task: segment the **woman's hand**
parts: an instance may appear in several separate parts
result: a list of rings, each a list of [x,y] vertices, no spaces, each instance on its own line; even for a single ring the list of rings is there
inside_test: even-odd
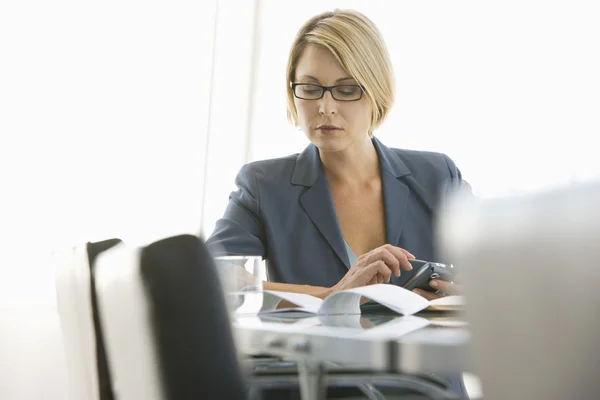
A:
[[[462,292],[462,288],[460,285],[450,282],[435,279],[429,282],[430,287],[431,287],[437,291],[441,291],[447,295],[458,295]],[[429,300],[433,300],[445,296],[434,292],[430,292],[418,289],[414,289],[413,292],[414,292]]]
[[[398,247],[386,244],[358,257],[356,261],[346,274],[335,286],[331,288],[332,292],[378,283],[389,282],[392,274],[397,277],[400,276],[400,268],[410,272],[412,266],[408,260],[416,258],[410,252]]]

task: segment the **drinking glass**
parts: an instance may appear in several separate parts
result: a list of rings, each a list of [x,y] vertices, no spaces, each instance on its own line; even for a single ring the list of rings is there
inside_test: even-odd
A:
[[[263,280],[266,280],[266,268],[261,256],[255,256],[237,255],[235,256],[223,256],[215,257],[215,262],[219,277],[226,299],[229,311],[234,314],[248,314],[257,313],[261,310],[263,303]]]

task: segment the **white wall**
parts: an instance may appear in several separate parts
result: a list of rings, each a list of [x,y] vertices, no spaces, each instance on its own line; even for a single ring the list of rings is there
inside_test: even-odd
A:
[[[133,242],[143,242],[178,232],[198,232],[200,228],[202,185],[207,126],[215,8],[216,2],[175,2],[145,2],[129,0],[86,5],[75,2],[2,2],[0,29],[2,64],[0,99],[2,143],[0,156],[3,190],[1,235],[16,252],[60,249],[84,241],[117,236]],[[4,264],[0,268],[17,269]]]
[[[223,214],[230,191],[235,190],[234,179],[241,166],[248,161],[248,147],[251,122],[255,103],[253,97],[255,82],[255,50],[258,45],[258,32],[256,26],[260,13],[255,0],[219,0],[215,38],[215,48],[212,73],[212,88],[205,164],[204,195],[202,199],[202,232],[206,238],[213,231],[216,220]]]
[[[118,236],[132,243],[142,243],[175,233],[199,233],[201,212],[215,9],[216,1],[149,2],[130,0],[91,2],[61,0],[57,1],[0,1],[0,244],[0,399],[66,399],[66,378],[60,333],[55,305],[54,278],[48,260],[49,252],[82,242]]]
[[[287,54],[296,31],[307,18],[322,11],[338,8],[354,8],[365,13],[380,29],[387,43],[397,77],[397,102],[388,120],[376,134],[389,146],[444,152],[451,156],[480,196],[489,196],[534,190],[570,181],[600,177],[600,162],[596,161],[596,147],[590,145],[600,130],[598,114],[600,107],[600,41],[599,8],[595,2],[515,1],[489,2],[474,1],[392,2],[385,0],[305,0],[290,8],[288,1],[263,0],[258,87],[250,159],[270,158],[300,151],[307,143],[302,134],[289,126],[285,116],[285,69]]]

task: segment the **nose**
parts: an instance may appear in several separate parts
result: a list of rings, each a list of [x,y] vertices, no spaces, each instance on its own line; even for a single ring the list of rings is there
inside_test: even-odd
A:
[[[332,96],[331,92],[326,91],[323,96],[319,101],[319,113],[322,115],[328,116],[337,114],[337,109],[338,105],[336,100]]]

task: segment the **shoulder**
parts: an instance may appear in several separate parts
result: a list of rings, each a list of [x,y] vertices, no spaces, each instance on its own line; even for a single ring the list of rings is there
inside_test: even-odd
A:
[[[450,158],[446,154],[437,152],[402,149],[396,148],[391,149],[410,169],[426,167],[445,169],[449,169],[449,163],[454,164]]]
[[[259,203],[268,208],[277,207],[281,204],[288,204],[294,196],[298,196],[298,187],[292,184],[292,180],[297,162],[298,154],[294,154],[285,157],[256,161],[245,164],[240,170],[236,178],[235,183],[237,187],[251,196]]]
[[[263,183],[273,182],[290,181],[293,174],[298,156],[298,154],[294,154],[284,157],[262,160],[250,162],[242,166],[238,175],[238,179],[257,181]]]
[[[448,179],[453,180],[461,180],[461,174],[459,170],[452,159],[444,153],[428,151],[411,150],[405,149],[391,148],[390,150],[403,162],[410,171],[411,175],[417,179],[428,182],[433,183],[438,180],[444,180]]]

